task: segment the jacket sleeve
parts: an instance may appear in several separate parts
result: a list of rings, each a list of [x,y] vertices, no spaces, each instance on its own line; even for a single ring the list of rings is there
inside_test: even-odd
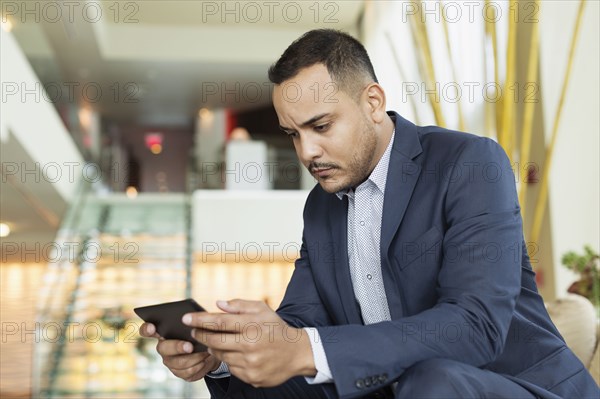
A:
[[[355,325],[318,327],[320,335],[337,337],[334,341],[325,341],[324,346],[337,391],[341,398],[351,398],[363,396],[398,378],[407,368],[418,362],[433,358],[447,358],[480,367],[492,361],[502,353],[520,289],[521,246],[522,228],[514,178],[509,161],[501,147],[489,138],[475,138],[466,143],[457,158],[454,168],[461,173],[452,173],[447,185],[444,212],[446,222],[442,253],[441,264],[437,278],[437,302],[433,307],[413,316],[366,326]]]

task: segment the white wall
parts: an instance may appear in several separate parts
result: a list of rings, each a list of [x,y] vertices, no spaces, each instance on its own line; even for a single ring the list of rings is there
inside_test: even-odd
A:
[[[260,254],[263,259],[268,259],[271,253],[275,259],[294,260],[300,247],[303,227],[303,208],[309,191],[289,190],[241,191],[209,190],[199,190],[193,193],[192,211],[193,249],[195,253],[207,255],[204,259],[214,261],[220,259],[220,255],[211,255],[218,253],[231,253],[224,259],[230,262],[236,262],[236,256],[231,252],[236,252],[240,262],[255,262]]]
[[[250,141],[230,140],[226,146],[226,158],[224,179],[226,190],[267,190],[272,188],[275,176],[275,162],[269,160],[267,143],[263,141]]]
[[[549,180],[549,207],[552,223],[553,249],[555,264],[557,295],[562,295],[574,279],[573,275],[560,264],[560,259],[565,252],[572,250],[580,252],[585,244],[590,244],[597,252],[600,248],[600,153],[600,43],[600,2],[588,0],[580,29],[579,42],[575,51],[569,85],[562,113]],[[540,19],[541,47],[541,78],[544,100],[544,118],[549,140],[560,93],[579,2],[560,1],[556,2],[542,2]]]

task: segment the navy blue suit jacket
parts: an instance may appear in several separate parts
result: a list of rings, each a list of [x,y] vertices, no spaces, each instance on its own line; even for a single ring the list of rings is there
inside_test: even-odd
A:
[[[594,384],[584,366],[568,348],[550,319],[537,289],[522,233],[522,225],[514,178],[509,160],[500,146],[490,139],[434,127],[418,127],[394,113],[390,113],[396,124],[396,132],[390,159],[383,210],[381,241],[381,265],[392,321],[364,326],[353,291],[348,263],[347,240],[347,201],[327,193],[318,185],[311,192],[305,204],[302,251],[278,314],[295,327],[313,326],[318,328],[335,383],[330,385],[332,397],[351,398],[363,396],[397,379],[405,370],[418,362],[433,358],[448,358],[505,375],[545,398],[578,397],[578,386]]]

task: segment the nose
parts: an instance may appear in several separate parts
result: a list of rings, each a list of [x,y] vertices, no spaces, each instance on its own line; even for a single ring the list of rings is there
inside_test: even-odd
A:
[[[323,150],[317,139],[309,134],[300,134],[299,140],[297,140],[296,149],[299,157],[303,160],[309,162],[317,159],[322,156]]]

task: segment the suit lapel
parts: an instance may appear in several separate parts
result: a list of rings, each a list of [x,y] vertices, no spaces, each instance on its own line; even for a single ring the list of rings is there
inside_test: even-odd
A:
[[[391,318],[395,320],[403,317],[403,311],[402,296],[400,290],[400,277],[397,272],[388,255],[391,243],[399,228],[418,178],[420,171],[420,166],[398,153],[396,157],[391,157],[390,164],[390,170],[402,170],[400,174],[394,173],[388,177],[386,184],[382,218],[381,245],[380,249],[381,253],[381,265],[384,285]],[[397,181],[389,181],[391,176]]]
[[[412,159],[422,152],[422,150],[418,137],[415,125],[405,120],[396,113],[396,131],[388,168],[383,208],[381,238],[380,246],[382,275],[391,318],[394,320],[403,317],[403,311],[402,296],[400,292],[400,282],[388,255],[391,243],[399,228],[407,208],[421,171],[421,166]]]
[[[344,196],[343,200],[339,200],[336,196],[332,196],[330,207],[330,224],[333,242],[333,249],[335,264],[335,275],[341,302],[347,320],[349,324],[362,324],[362,319],[360,315],[360,310],[356,301],[353,289],[350,273],[348,255],[347,228],[347,220],[348,198]]]
[[[381,257],[386,257],[392,241],[400,225],[417,182],[421,171],[421,166],[412,159],[422,152],[422,149],[418,137],[415,125],[396,114],[396,133],[388,168],[383,209],[381,239]]]
[[[386,185],[382,218],[381,245],[381,255],[387,254],[391,243],[400,225],[415,187],[421,171],[421,167],[401,154],[397,154],[397,156],[390,159],[390,170],[398,171],[389,176]]]

